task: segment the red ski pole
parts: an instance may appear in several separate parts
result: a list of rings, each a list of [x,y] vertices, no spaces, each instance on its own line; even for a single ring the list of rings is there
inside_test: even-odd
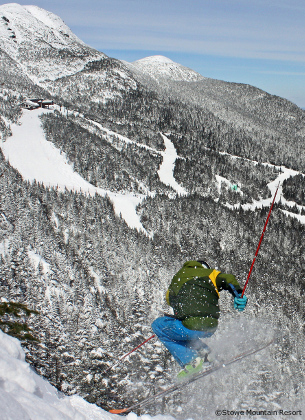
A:
[[[156,336],[155,334],[148,338],[136,347],[121,357],[112,365],[108,367],[103,371],[100,373],[103,374],[110,370],[116,366],[124,359],[137,350],[142,346],[148,342],[150,340]]]
[[[253,269],[254,264],[260,248],[269,219],[273,208],[276,197],[279,187],[280,183],[279,183],[276,190],[271,206],[269,210],[269,211],[264,227],[256,252],[249,271],[245,285],[242,292],[241,297],[243,297],[244,293],[246,288],[251,274]]]

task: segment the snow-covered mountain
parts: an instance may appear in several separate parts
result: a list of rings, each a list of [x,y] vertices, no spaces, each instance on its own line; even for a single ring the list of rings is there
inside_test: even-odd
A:
[[[136,89],[137,84],[126,67],[118,60],[110,59],[103,53],[91,48],[78,38],[66,25],[59,16],[35,6],[24,6],[14,3],[0,5],[0,30],[1,42],[0,49],[2,56],[8,57],[19,70],[20,77],[28,77],[36,84],[46,89],[51,93],[69,101],[81,95],[84,101],[88,101],[88,96],[92,102],[98,103],[121,95],[121,91],[128,89]],[[10,65],[7,70],[4,66],[5,73],[10,72]]]
[[[134,67],[135,68],[157,80],[161,78],[170,79],[174,81],[180,81],[191,82],[203,80],[204,78],[203,76],[193,70],[173,61],[166,57],[159,55],[148,57],[136,61],[131,64],[130,68]]]
[[[24,6],[14,3],[9,3],[0,6],[0,27],[1,49],[11,57],[30,78],[36,82],[42,82],[46,80],[54,80],[59,77],[67,76],[83,69],[86,64],[91,61],[103,58],[105,54],[99,52],[89,47],[76,36],[72,32],[59,17],[54,14],[36,6]]]

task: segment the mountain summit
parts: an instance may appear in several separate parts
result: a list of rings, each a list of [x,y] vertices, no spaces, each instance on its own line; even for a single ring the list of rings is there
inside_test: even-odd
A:
[[[198,73],[193,70],[173,61],[170,59],[161,55],[155,55],[138,60],[132,63],[137,69],[150,76],[155,79],[164,78],[170,79],[176,81],[199,81],[205,78]]]
[[[75,35],[60,18],[54,14],[36,6],[24,6],[14,3],[0,5],[0,26],[1,48],[4,52],[18,63],[23,71],[34,81],[39,83],[45,80],[51,80],[71,74],[82,69],[89,62],[106,56],[104,54],[89,47]]]

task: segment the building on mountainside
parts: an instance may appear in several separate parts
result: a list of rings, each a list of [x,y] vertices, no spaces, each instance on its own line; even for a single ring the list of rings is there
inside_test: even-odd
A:
[[[33,98],[29,98],[31,99],[26,99],[25,101],[21,103],[21,105],[23,108],[31,110],[39,108],[49,108],[50,105],[54,105],[54,101],[52,100],[41,99]]]
[[[39,108],[39,104],[36,103],[29,100],[25,100],[24,102],[20,104],[23,108],[31,110]]]

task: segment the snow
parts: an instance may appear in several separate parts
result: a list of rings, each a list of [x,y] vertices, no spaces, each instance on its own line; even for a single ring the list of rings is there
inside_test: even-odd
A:
[[[175,162],[178,157],[176,150],[173,144],[165,135],[161,134],[165,145],[165,151],[161,153],[163,157],[163,161],[159,168],[158,173],[160,179],[165,185],[169,185],[171,187],[180,195],[186,195],[187,191],[179,184],[176,181],[173,174],[174,172]]]
[[[198,81],[204,79],[204,77],[198,73],[193,70],[173,61],[169,58],[162,56],[158,55],[144,58],[136,61],[132,63],[126,63],[126,65],[130,64],[129,68],[133,69],[135,68],[143,73],[148,75],[157,80],[161,77],[162,78],[166,78],[177,81],[182,81],[189,82]]]
[[[158,150],[152,148],[149,146],[134,141],[126,137],[104,127],[99,123],[89,119],[85,118],[83,115],[79,114],[78,117],[80,117],[86,121],[89,125],[88,129],[93,126],[99,129],[99,131],[103,134],[104,138],[108,141],[109,141],[113,146],[115,142],[119,142],[127,144],[132,144],[140,148],[146,149],[147,150],[156,154],[161,154],[161,152],[157,151]],[[121,148],[117,146],[116,148],[121,151]]]
[[[153,63],[160,64],[176,64],[172,60],[164,56],[160,55],[154,55],[156,56],[152,56],[141,59],[134,62],[132,63],[135,64],[149,64],[149,65]]]
[[[100,276],[96,273],[92,267],[90,267],[89,270],[90,274],[94,279],[94,281],[95,287],[99,294],[101,295],[106,293],[106,290],[104,286],[101,285],[102,281]],[[97,323],[96,325],[98,326]]]
[[[89,403],[77,395],[67,396],[61,393],[44,379],[36,374],[29,364],[25,362],[25,354],[18,340],[5,334],[0,329],[0,393],[1,419],[10,420],[105,420],[115,420],[123,417],[111,414],[97,406]],[[138,420],[136,419],[148,420],[152,419],[159,420],[175,420],[171,417],[167,416],[157,416],[153,417],[146,415],[139,417],[132,413],[124,417],[128,420]]]
[[[291,212],[290,212],[286,210],[282,210],[282,211],[286,216],[295,218],[296,219],[300,222],[300,223],[305,224],[305,215],[298,214]]]
[[[35,114],[30,111],[25,110],[20,125],[12,125],[13,136],[9,138],[6,142],[2,143],[2,149],[5,156],[12,166],[16,168],[24,178],[31,182],[35,180],[42,183],[46,186],[54,187],[58,186],[63,192],[65,188],[73,190],[95,191],[93,187],[74,171],[68,163],[65,155],[50,142],[46,141],[44,135],[38,116],[46,111],[40,110]]]
[[[287,179],[294,176],[300,174],[300,172],[287,168],[283,166],[277,166],[269,164],[265,164],[281,171],[275,180],[271,182],[267,185],[271,193],[271,197],[264,199],[254,201],[251,203],[242,205],[242,208],[246,210],[253,210],[271,205],[274,196],[277,188],[278,188],[278,191],[275,202],[280,202],[280,200],[283,205],[287,205],[289,207],[297,207],[299,211],[304,210],[305,212],[305,206],[296,205],[296,203],[289,201],[284,198],[283,193],[282,183]],[[305,217],[292,212],[281,210],[285,215],[297,218],[301,223],[305,223]]]
[[[176,159],[179,157],[173,144],[164,134],[160,133],[163,139],[165,147],[165,151],[159,151],[148,146],[134,141],[124,136],[118,134],[104,127],[100,124],[92,120],[86,119],[89,124],[93,125],[99,129],[103,133],[105,138],[112,144],[114,143],[114,139],[117,143],[118,139],[121,143],[132,144],[140,148],[143,148],[155,154],[160,155],[164,158],[157,172],[160,180],[164,184],[169,186],[180,195],[187,195],[187,191],[179,184],[177,182],[174,177],[174,171]],[[121,147],[117,147],[119,151]],[[83,116],[80,117],[84,118]]]
[[[64,23],[60,17],[48,11],[37,6],[31,5],[23,7],[27,11],[34,17],[45,25],[54,30],[58,31],[62,31],[70,36],[76,37],[66,24]],[[77,41],[85,45],[78,37]]]
[[[219,175],[216,175],[215,177],[218,184],[218,191],[219,195],[221,192],[221,187],[222,183],[226,185],[228,189],[233,187],[233,185],[236,185],[238,193],[239,192],[242,196],[243,194],[244,193],[240,190],[239,185],[233,183],[229,180],[226,178]]]
[[[25,360],[25,354],[18,340],[5,334],[0,329],[0,393],[1,419],[10,420],[111,420],[117,419],[136,420],[175,420],[172,416],[164,415],[151,416],[147,414],[138,417],[135,413],[120,416],[112,414],[93,404],[89,403],[78,395],[66,396],[48,383],[49,382],[35,373],[35,372]],[[228,360],[245,351],[255,349],[266,342],[266,337],[270,338],[277,333],[268,320],[242,318],[238,317],[222,324],[214,335],[206,341],[212,350],[211,357],[225,366]],[[270,370],[272,349],[269,347],[259,353],[246,359],[241,363],[234,364],[234,368],[228,366],[220,373],[221,377],[233,378],[240,390],[243,397],[249,394],[249,387],[243,388],[242,383],[256,384],[257,378],[257,369],[265,371],[267,376],[271,374]],[[212,391],[216,397],[215,401],[206,400],[201,405],[202,419],[214,419],[215,407],[233,408],[231,399],[226,407],[226,399],[231,391],[229,387],[224,390],[218,389],[215,394],[215,380],[220,379],[216,372],[211,380],[202,379],[203,388],[197,383],[196,390],[185,388],[185,392],[190,399],[194,397],[193,392],[197,393],[199,400],[203,390],[210,396]],[[259,405],[263,409],[274,410],[281,409],[284,403],[286,408],[290,409],[288,403],[270,394],[261,397]],[[284,383],[279,369],[274,369],[272,375]],[[103,349],[99,347],[96,351],[103,353]],[[294,405],[298,410],[302,405]],[[237,408],[240,401],[236,400]],[[191,420],[191,417],[183,418]],[[265,419],[260,416],[256,418]]]
[[[249,210],[254,211],[261,208],[270,206],[272,202],[274,196],[278,187],[278,191],[275,202],[277,203],[280,202],[288,207],[293,208],[297,208],[300,213],[305,210],[305,206],[298,205],[294,202],[285,199],[283,193],[283,182],[289,178],[301,174],[304,178],[305,176],[303,173],[283,166],[279,166],[264,162],[263,165],[270,167],[279,172],[276,179],[267,184],[271,194],[270,198],[262,198],[258,200],[253,200],[252,203],[242,204],[244,205],[236,204],[234,205],[226,204],[227,207],[231,209],[243,208],[245,210]],[[280,209],[288,217],[292,217],[296,219],[303,224],[305,224],[305,216],[300,214]],[[218,190],[220,193],[221,183],[223,182],[228,185],[231,184],[230,181],[223,177],[216,175],[216,180],[218,184]],[[243,159],[256,165],[259,163],[256,161],[240,157],[235,155],[231,155],[225,152],[219,152],[224,155],[229,156],[233,159]]]
[[[8,239],[4,239],[1,243],[0,241],[0,255],[5,256],[7,253],[8,255],[9,247],[9,241]]]
[[[179,157],[173,144],[164,134],[160,133],[163,139],[165,147],[165,151],[159,151],[151,147],[141,143],[136,142],[124,136],[114,132],[104,127],[99,123],[86,118],[81,114],[76,114],[77,117],[83,120],[83,127],[85,123],[86,128],[92,131],[92,127],[97,128],[102,135],[104,139],[119,150],[123,147],[119,144],[132,144],[137,147],[145,149],[154,154],[164,157],[157,173],[161,182],[171,187],[180,195],[186,195],[187,191],[182,186],[178,184],[173,175],[175,166],[176,159],[181,157]],[[62,114],[66,111],[61,110]],[[148,192],[149,196],[153,194]]]
[[[40,83],[47,80],[54,80],[58,78],[73,74],[83,69],[88,62],[106,57],[103,53],[92,49],[77,37],[57,15],[42,9],[37,6],[24,6],[14,3],[0,5],[0,16],[4,16],[8,20],[0,19],[0,28],[1,48],[12,58],[13,58],[27,76],[36,83]],[[70,53],[74,53],[73,61],[70,56],[68,61],[64,58],[55,61],[51,57],[55,50],[66,50]],[[42,52],[43,54],[39,59],[33,60],[30,53],[40,54]],[[28,49],[29,55],[24,56],[24,49]]]
[[[39,265],[41,266],[43,274],[46,275],[50,274],[52,272],[50,268],[50,264],[45,261],[42,257],[42,256],[37,253],[33,250],[28,250],[28,255],[34,267],[36,272],[38,272]]]

